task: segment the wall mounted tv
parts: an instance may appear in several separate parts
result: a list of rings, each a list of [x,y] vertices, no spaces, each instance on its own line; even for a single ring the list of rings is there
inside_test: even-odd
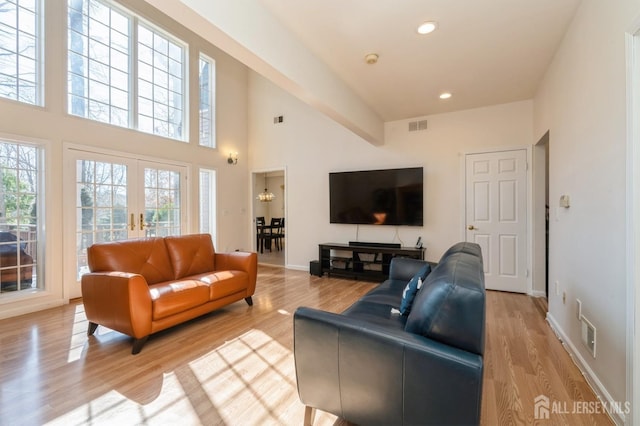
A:
[[[410,168],[341,172],[333,172],[329,174],[330,203],[330,222],[338,224],[355,224],[423,226],[423,167],[418,167]]]

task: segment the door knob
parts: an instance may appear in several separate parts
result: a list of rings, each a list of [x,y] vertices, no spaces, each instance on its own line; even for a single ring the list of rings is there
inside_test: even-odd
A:
[[[472,225],[468,225],[468,230],[473,230],[478,229],[476,228]]]

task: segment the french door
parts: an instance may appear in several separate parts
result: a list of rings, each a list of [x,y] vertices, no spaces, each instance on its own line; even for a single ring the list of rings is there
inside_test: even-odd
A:
[[[78,284],[82,275],[89,271],[87,261],[87,248],[97,242],[115,241],[133,238],[176,235],[182,234],[186,229],[186,167],[175,165],[69,149],[69,158],[73,165],[73,176],[69,176],[67,182],[73,177],[75,197],[74,215],[75,223],[75,239],[73,270],[75,275],[73,281]],[[70,298],[81,296],[80,285],[68,289]],[[69,269],[65,268],[65,277]]]

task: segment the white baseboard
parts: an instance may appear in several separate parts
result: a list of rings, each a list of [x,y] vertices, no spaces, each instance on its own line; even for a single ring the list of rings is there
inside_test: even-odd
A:
[[[539,297],[546,298],[547,296],[545,291],[534,290],[531,294],[532,297]]]
[[[308,265],[304,266],[296,265],[286,265],[286,269],[309,272],[309,267]]]
[[[35,302],[27,304],[21,304],[17,303],[13,306],[10,305],[4,306],[0,309],[0,319],[4,319],[27,314],[64,305],[70,302],[68,300],[58,299],[46,299],[36,300]]]
[[[618,402],[614,401],[612,397],[596,374],[590,367],[586,361],[552,315],[548,312],[546,318],[552,329],[567,351],[574,362],[585,378],[587,382],[593,390],[596,395],[600,400],[606,402],[605,407],[614,407]],[[615,424],[621,426],[625,424],[625,414],[620,412],[614,412],[608,411],[609,416]]]

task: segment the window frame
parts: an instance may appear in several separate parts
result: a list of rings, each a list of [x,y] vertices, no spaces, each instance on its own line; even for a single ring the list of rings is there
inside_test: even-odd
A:
[[[23,289],[21,284],[16,283],[16,291],[0,291],[0,304],[12,300],[16,297],[51,291],[46,276],[46,261],[45,257],[46,237],[44,230],[47,222],[45,206],[47,202],[46,197],[47,191],[46,184],[47,180],[46,159],[48,152],[48,144],[42,141],[8,135],[0,133],[0,144],[8,144],[35,149],[34,165],[35,169],[35,199],[36,219],[34,240],[29,239],[21,243],[29,247],[31,243],[35,243],[35,250],[31,252],[32,262],[31,267],[36,286]],[[21,173],[22,167],[16,169],[18,177]],[[24,267],[18,262],[17,266],[20,270]],[[15,226],[25,226],[19,224]]]
[[[217,143],[216,100],[216,75],[217,67],[216,60],[202,52],[199,52],[198,59],[198,140],[199,146],[213,149],[217,149]],[[203,138],[203,122],[202,103],[203,93],[202,80],[201,63],[206,61],[210,66],[208,74],[209,88],[209,111],[207,115],[210,124],[208,134],[205,141]]]
[[[128,129],[184,143],[189,143],[189,127],[188,123],[189,111],[189,44],[170,32],[135,12],[110,0],[86,0],[88,7],[92,3],[96,3],[114,10],[126,17],[128,21],[129,34],[128,47],[128,65],[129,71],[127,75],[128,81],[127,87],[128,117],[128,124],[120,125],[111,121],[100,120],[90,117],[88,111],[82,115],[72,113],[70,98],[72,96],[70,83],[71,70],[69,66],[69,58],[71,53],[69,12],[71,8],[70,0],[66,4],[66,69],[65,94],[67,98],[66,103],[66,114],[100,123]],[[139,106],[140,99],[139,50],[139,27],[143,27],[153,34],[157,34],[181,48],[181,69],[182,79],[180,88],[181,110],[181,134],[177,137],[172,135],[168,130],[166,134],[155,132],[152,125],[151,131],[141,130]],[[169,92],[178,93],[171,90],[168,83],[165,88]],[[89,51],[83,58],[92,59]],[[81,77],[89,79],[88,74]],[[108,106],[114,107],[110,100]],[[88,32],[82,36],[88,37]],[[86,97],[89,101],[92,98]],[[149,118],[154,119],[155,115]],[[152,72],[156,69],[152,67]]]
[[[33,0],[35,17],[34,40],[35,45],[34,48],[35,53],[33,60],[35,64],[34,74],[34,102],[30,102],[20,99],[20,80],[25,80],[20,78],[19,62],[15,62],[15,75],[8,77],[15,77],[16,81],[16,98],[0,95],[0,99],[38,107],[44,107],[45,103],[45,92],[44,88],[45,82],[45,53],[45,24],[45,7],[44,0]],[[20,29],[19,24],[19,11],[21,0],[10,0],[15,3],[17,20],[16,27],[8,27],[15,30],[16,42],[14,54],[18,60],[20,56],[26,55],[20,55],[19,38]]]

